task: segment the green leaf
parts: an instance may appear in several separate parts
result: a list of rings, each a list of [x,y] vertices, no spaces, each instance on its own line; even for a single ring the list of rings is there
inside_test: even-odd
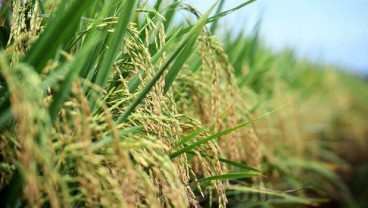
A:
[[[44,67],[47,63],[50,58],[54,57],[57,51],[68,38],[74,34],[79,24],[82,15],[89,7],[94,1],[93,0],[85,1],[74,0],[73,2],[68,1],[68,8],[66,12],[60,12],[52,19],[48,23],[44,32],[40,36],[35,43],[29,50],[26,54],[23,61],[31,65],[35,68],[36,72],[41,73]],[[66,0],[64,0],[63,3],[67,2]]]
[[[283,160],[282,166],[283,165],[284,165],[288,167],[301,167],[305,169],[305,170],[309,170],[317,173],[324,177],[336,185],[345,201],[352,207],[357,207],[357,203],[354,198],[354,197],[347,186],[344,183],[336,173],[329,169],[326,165],[321,162],[312,161],[299,159],[295,158],[290,158]]]
[[[141,127],[132,127],[124,129],[123,129],[119,131],[119,135],[122,140],[125,136],[126,136],[130,134],[135,134],[143,132],[143,128]],[[110,136],[108,136],[104,138],[93,143],[92,149],[95,151],[109,143],[113,141],[113,138]]]
[[[252,171],[261,172],[261,171],[257,169],[247,165],[230,160],[223,158],[222,159],[220,156],[219,161],[232,166],[245,170]]]
[[[105,47],[108,48],[103,57],[101,62],[98,66],[96,72],[96,77],[92,82],[102,87],[105,86],[112,72],[112,69],[118,54],[122,49],[125,43],[124,38],[128,30],[128,25],[132,18],[135,11],[135,6],[138,1],[132,0],[125,0],[122,6],[122,10],[119,15],[118,22],[113,34],[108,39],[106,36],[108,31],[103,31],[101,35],[107,40]],[[96,110],[96,101],[91,95],[90,99],[89,99],[92,111],[95,112]],[[94,70],[89,70],[89,73],[86,78],[91,80],[94,74]],[[93,54],[97,54],[102,49],[101,44]],[[112,4],[110,9],[114,9],[114,4]],[[120,1],[116,1],[117,3]],[[91,63],[91,59],[89,62]],[[102,43],[106,42],[99,42]]]
[[[258,0],[250,0],[248,1],[247,1],[235,7],[223,12],[219,13],[216,14],[208,19],[207,23],[213,22],[230,14],[256,1]]]
[[[178,35],[180,31],[179,29],[177,32],[172,35],[170,39],[166,42],[164,46],[157,51],[155,55],[151,58],[151,62],[152,64],[156,64],[157,62],[162,56],[167,49],[174,44]],[[129,81],[127,85],[128,85],[129,91],[130,93],[134,93],[137,89],[139,86],[141,82],[138,74],[134,74],[132,78]],[[144,70],[142,70],[141,69],[140,74],[144,79],[145,75]]]
[[[198,31],[200,31],[204,25],[210,12],[211,12],[214,7],[213,5],[210,9],[197,23],[188,33],[178,46],[176,50],[173,53],[158,71],[152,79],[133,102],[131,104],[128,108],[121,116],[117,121],[117,123],[125,123],[130,115],[138,105],[146,96],[160,78],[163,74],[164,72],[169,66],[176,58],[181,58],[180,53],[183,49],[188,43],[188,41],[192,38],[194,34],[199,34]]]
[[[291,203],[303,204],[313,206],[317,206],[319,202],[320,203],[328,201],[325,199],[318,199],[299,197],[287,194],[289,192],[276,191],[264,188],[264,189],[255,188],[242,186],[225,186],[226,191],[227,190],[231,190],[239,192],[249,193],[253,193],[262,194],[266,196],[268,195],[273,196],[279,197],[285,200],[284,202]]]
[[[16,207],[15,205],[19,198],[20,193],[21,193],[24,182],[25,182],[23,177],[19,170],[19,168],[16,168],[10,181],[1,191],[0,194],[0,201],[3,207]]]
[[[205,178],[192,182],[191,183],[191,184],[195,183],[199,183],[204,184],[202,183],[207,183],[214,180],[233,180],[237,179],[248,178],[257,176],[261,176],[262,175],[258,172],[232,172],[234,173],[229,173],[225,174],[212,176]]]
[[[174,148],[186,143],[192,140],[204,131],[204,129],[199,129],[195,131],[184,137],[178,142],[175,144]]]
[[[238,126],[231,128],[225,130],[210,136],[202,139],[177,151],[169,155],[171,159],[175,158],[184,153],[190,150],[194,149],[207,142],[218,138],[222,136],[226,135],[232,132],[244,127],[256,121],[266,117],[275,112],[279,110],[285,106],[285,105],[281,107],[267,113],[254,119],[243,123],[238,125]]]
[[[175,0],[175,2],[169,6],[167,13],[165,15],[165,19],[166,21],[164,23],[165,32],[167,31],[171,23],[172,22],[176,12],[176,7],[179,5],[180,1],[181,0]]]
[[[8,42],[10,33],[8,28],[6,27],[0,26],[0,47],[1,49],[5,48]]]
[[[117,25],[113,34],[111,38],[107,44],[108,50],[105,55],[99,68],[95,83],[96,84],[102,87],[105,85],[111,73],[113,65],[118,54],[124,44],[124,38],[126,33],[128,29],[128,25],[134,13],[134,8],[137,1],[133,0],[126,0],[122,6],[122,10],[119,16]]]
[[[213,21],[210,28],[211,33],[214,34],[217,28],[218,23],[218,19],[214,21]],[[220,0],[220,2],[218,6],[216,11],[216,15],[220,14],[222,9],[224,5],[225,0]]]
[[[6,110],[2,110],[0,114],[0,132],[4,129],[9,121],[12,117],[12,112],[10,108],[10,106],[6,108],[4,109]]]
[[[207,19],[207,20],[205,24],[213,22],[230,14],[231,13],[236,11],[256,1],[257,0],[250,0],[237,6],[233,8],[223,12],[216,14],[213,16]],[[188,26],[190,27],[185,28],[180,31],[179,36],[184,34],[192,28],[194,26]]]
[[[192,52],[198,36],[200,32],[199,30],[197,33],[193,35],[193,39],[192,37],[188,42],[188,43],[184,48],[180,55],[180,58],[176,59],[176,60],[171,68],[171,70],[169,70],[165,78],[164,94],[166,94],[172,85],[176,77],[187,59],[188,59]]]
[[[56,118],[61,107],[69,93],[73,82],[77,79],[80,72],[82,68],[84,61],[90,53],[90,52],[94,47],[96,43],[96,39],[90,38],[84,45],[76,55],[73,62],[66,63],[66,68],[68,68],[68,71],[65,78],[59,86],[59,90],[55,93],[53,101],[50,106],[49,111],[50,117],[53,122]]]
[[[234,167],[236,167],[243,170],[244,171],[250,171],[261,172],[261,171],[253,167],[234,161],[219,157],[219,161],[228,165],[230,165]],[[201,154],[201,156],[209,158],[214,159],[214,157],[206,154]],[[188,151],[187,154],[195,155],[197,154],[192,151]]]
[[[156,52],[154,56],[151,59],[151,63],[156,64],[162,56],[167,49],[172,46],[177,42],[174,41],[177,41],[177,37],[179,36],[181,30],[181,26],[166,42],[164,46]]]

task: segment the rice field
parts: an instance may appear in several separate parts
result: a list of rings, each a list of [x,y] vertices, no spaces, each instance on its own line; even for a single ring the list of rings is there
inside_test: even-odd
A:
[[[202,14],[184,1],[176,0],[147,1],[143,0],[26,0],[2,1],[0,20],[0,207],[366,207],[368,202],[364,195],[367,185],[368,87],[366,82],[335,67],[318,64],[298,58],[290,48],[276,53],[264,45],[256,29],[252,34],[235,34],[231,31],[219,31],[219,20],[228,14],[239,11],[256,0],[244,1],[234,8],[226,11],[222,10],[223,0],[214,5],[209,5],[206,13]]]

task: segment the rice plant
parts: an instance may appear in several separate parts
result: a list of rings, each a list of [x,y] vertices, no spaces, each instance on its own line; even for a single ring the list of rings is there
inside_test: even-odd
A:
[[[1,31],[0,75],[0,203],[6,207],[214,207],[291,206],[295,207],[316,206],[339,200],[346,206],[358,207],[357,199],[335,170],[350,167],[336,152],[346,141],[350,144],[365,145],[367,107],[361,103],[367,102],[366,90],[352,95],[359,89],[367,89],[366,84],[349,75],[295,58],[292,51],[277,53],[271,51],[261,44],[257,33],[249,35],[240,34],[236,37],[229,31],[224,37],[216,36],[218,21],[231,12],[236,12],[255,0],[245,1],[233,9],[222,11],[223,1],[209,7],[204,15],[183,1],[92,0],[88,1],[68,0],[26,0],[3,1],[0,16]],[[346,140],[343,135],[350,135],[354,140]]]

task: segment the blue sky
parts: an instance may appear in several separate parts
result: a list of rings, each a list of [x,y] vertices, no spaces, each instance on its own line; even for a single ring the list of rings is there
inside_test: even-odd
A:
[[[300,57],[307,57],[314,60],[341,65],[352,71],[368,74],[368,0],[259,0],[254,3],[231,15],[223,20],[229,23],[222,26],[236,30],[250,30],[256,21],[262,18],[261,34],[267,45],[277,50],[279,50],[286,46],[294,47]],[[216,1],[212,0],[187,0],[188,3],[196,6],[202,13]],[[226,0],[225,10],[231,8],[245,1],[246,0]]]

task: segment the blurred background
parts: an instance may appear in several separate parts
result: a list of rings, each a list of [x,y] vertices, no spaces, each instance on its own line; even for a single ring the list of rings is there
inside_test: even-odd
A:
[[[298,56],[303,58],[306,57],[311,60],[331,64],[338,65],[345,69],[362,76],[368,76],[368,0],[297,0],[259,0],[232,14],[221,20],[228,24],[221,24],[221,26],[226,27],[238,32],[243,30],[250,32],[259,21],[261,37],[266,44],[275,50],[280,50],[286,47],[293,48]],[[206,11],[216,0],[197,1],[195,0],[188,0],[187,2],[197,8],[202,12]],[[234,0],[225,0],[224,10],[230,9],[246,1]]]

